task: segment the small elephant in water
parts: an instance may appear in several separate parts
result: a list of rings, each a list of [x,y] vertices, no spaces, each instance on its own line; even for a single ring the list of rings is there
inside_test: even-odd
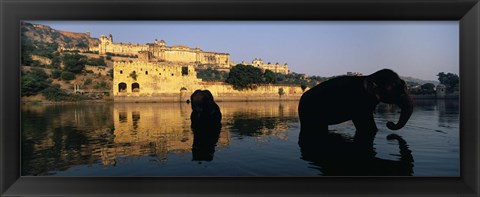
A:
[[[383,69],[367,76],[343,76],[331,79],[320,84],[310,89],[303,94],[299,102],[298,110],[301,126],[301,132],[308,132],[315,131],[328,132],[328,125],[332,125],[341,123],[345,121],[352,120],[356,128],[355,141],[372,144],[377,131],[377,127],[374,121],[373,114],[377,104],[381,102],[398,105],[402,109],[398,123],[388,122],[386,126],[392,130],[398,130],[405,126],[413,111],[413,101],[409,94],[405,81],[401,79],[394,71],[387,69]]]
[[[205,125],[220,124],[222,116],[219,106],[215,102],[212,93],[208,90],[196,90],[191,96],[191,103],[192,111],[191,115],[192,127],[199,125]]]
[[[213,96],[209,90],[196,90],[191,96],[192,113],[191,114],[191,126],[194,136],[194,140],[192,146],[193,161],[209,161],[213,160],[213,155],[215,151],[215,147],[218,140],[221,129],[221,121],[222,115],[219,106],[215,102]]]

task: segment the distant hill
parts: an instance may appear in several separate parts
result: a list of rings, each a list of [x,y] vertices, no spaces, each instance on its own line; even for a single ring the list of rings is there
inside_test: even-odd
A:
[[[431,83],[435,85],[436,87],[439,83],[439,81],[425,80],[415,78],[411,77],[406,77],[402,76],[400,77],[408,83],[411,84],[413,83],[414,84],[422,85],[427,83]]]
[[[56,43],[62,49],[82,49],[87,50],[91,47],[99,46],[100,40],[97,38],[91,38],[89,33],[81,33],[67,32],[53,29],[49,26],[37,24],[26,23],[22,23],[21,30],[22,38],[34,45],[38,45],[50,43]]]

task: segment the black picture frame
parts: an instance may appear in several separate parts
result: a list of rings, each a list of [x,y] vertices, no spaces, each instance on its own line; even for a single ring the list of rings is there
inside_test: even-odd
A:
[[[239,195],[260,196],[333,196],[480,196],[479,145],[479,106],[480,6],[477,0],[300,0],[181,0],[177,1],[167,0],[156,1],[148,0],[135,1],[131,0],[62,0],[0,0],[1,33],[0,48],[0,141],[0,196],[157,196],[235,196]],[[457,178],[381,177],[317,177],[301,178],[281,177],[277,178],[257,177],[120,177],[116,178],[110,177],[85,178],[77,177],[20,177],[20,20],[453,20],[460,21],[460,140],[461,176]]]

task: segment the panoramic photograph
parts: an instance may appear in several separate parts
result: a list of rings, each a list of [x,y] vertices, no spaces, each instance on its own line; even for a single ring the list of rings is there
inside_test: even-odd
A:
[[[163,177],[307,177],[330,176],[383,176],[460,177],[459,98],[459,21],[51,21],[29,20],[21,22],[21,164],[21,176],[98,177]]]

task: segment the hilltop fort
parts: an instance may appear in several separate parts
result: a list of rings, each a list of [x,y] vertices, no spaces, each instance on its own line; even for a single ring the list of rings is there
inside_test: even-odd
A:
[[[90,47],[90,51],[98,51],[98,55],[106,55],[111,54],[137,57],[132,61],[115,61],[113,65],[113,82],[112,86],[114,100],[117,102],[151,102],[174,101],[185,101],[189,100],[191,94],[198,89],[209,89],[218,101],[224,100],[235,101],[291,99],[297,100],[303,92],[300,86],[278,85],[261,85],[253,90],[235,90],[232,85],[221,82],[205,82],[198,78],[195,69],[203,69],[208,68],[229,71],[235,64],[231,59],[229,53],[213,52],[208,52],[198,48],[191,48],[187,46],[179,45],[168,46],[164,40],[157,40],[153,43],[141,44],[114,42],[112,34],[108,36],[102,35],[98,47]],[[257,67],[263,70],[269,69],[274,72],[285,74],[289,73],[287,64],[282,65],[278,64],[265,63],[260,59],[254,59],[250,65]]]
[[[100,55],[111,54],[133,56],[137,56],[148,62],[167,62],[182,65],[192,65],[196,68],[202,69],[203,68],[210,68],[228,71],[232,66],[236,65],[231,59],[229,53],[219,52],[210,52],[204,51],[198,47],[192,48],[182,45],[176,45],[168,46],[164,40],[156,40],[152,43],[143,44],[114,42],[113,37],[110,33],[109,37],[101,34],[99,46],[90,47],[90,51],[98,51]],[[280,63],[273,64],[269,63],[265,64],[262,59],[255,58],[251,63],[247,63],[244,61],[241,63],[255,66],[263,70],[270,70],[277,73],[287,74],[289,73],[288,64],[278,64]]]

